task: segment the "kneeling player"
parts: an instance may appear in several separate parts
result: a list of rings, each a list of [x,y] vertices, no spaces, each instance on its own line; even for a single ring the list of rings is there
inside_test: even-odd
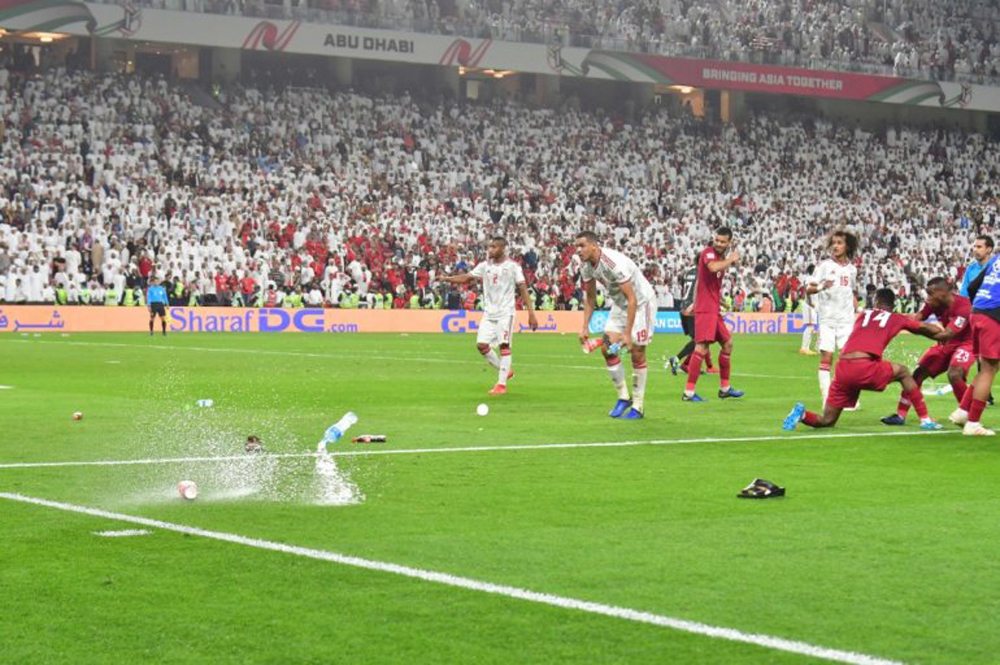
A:
[[[895,304],[895,295],[892,290],[882,288],[875,293],[874,309],[864,311],[858,315],[851,333],[842,351],[836,367],[836,373],[822,415],[805,410],[803,403],[797,403],[783,423],[784,430],[793,430],[800,421],[812,427],[831,427],[837,422],[843,409],[853,406],[862,390],[881,392],[893,381],[901,382],[904,397],[908,398],[921,420],[921,429],[940,429],[941,425],[930,419],[921,391],[905,366],[881,359],[885,349],[893,338],[904,330],[940,341],[945,338],[946,331],[936,324],[919,321],[892,311]]]
[[[913,379],[919,389],[926,378],[934,378],[946,371],[955,398],[960,406],[967,387],[966,380],[969,371],[975,360],[972,347],[972,329],[971,325],[972,305],[968,299],[954,293],[950,285],[944,277],[936,277],[927,283],[928,296],[925,304],[917,316],[917,320],[925,320],[933,313],[945,330],[945,336],[938,345],[930,347],[921,358],[913,374]],[[896,414],[883,418],[882,422],[887,425],[903,425],[911,404],[906,395],[901,395]]]

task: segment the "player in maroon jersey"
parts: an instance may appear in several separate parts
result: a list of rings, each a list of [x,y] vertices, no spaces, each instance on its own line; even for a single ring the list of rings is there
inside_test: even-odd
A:
[[[856,319],[853,330],[837,362],[836,373],[822,415],[806,410],[800,401],[784,420],[783,429],[792,431],[800,421],[812,427],[831,427],[837,422],[843,409],[854,405],[862,389],[881,392],[892,382],[897,381],[902,384],[903,395],[909,399],[921,420],[921,429],[942,429],[940,425],[930,418],[921,391],[905,366],[882,359],[882,354],[892,339],[904,330],[940,341],[945,339],[946,331],[937,324],[919,321],[892,311],[895,304],[895,295],[892,290],[883,288],[875,292],[874,309],[862,311]]]
[[[721,348],[718,358],[720,381],[719,399],[743,397],[744,392],[733,389],[729,384],[731,370],[732,336],[726,326],[720,311],[722,276],[724,271],[740,260],[739,252],[730,248],[732,241],[732,231],[724,226],[716,231],[712,245],[704,249],[699,256],[697,268],[698,272],[694,309],[696,346],[688,362],[688,379],[682,401],[705,402],[695,391],[703,360],[708,353],[710,344],[719,343]]]
[[[920,359],[913,373],[913,380],[919,388],[926,378],[938,376],[946,371],[955,398],[960,404],[967,388],[966,381],[969,370],[975,361],[972,346],[972,327],[970,323],[972,312],[971,302],[966,298],[956,294],[946,279],[942,277],[936,277],[927,283],[928,297],[921,311],[915,315],[917,320],[926,320],[933,313],[945,330],[946,336],[940,343],[929,348]],[[896,414],[881,419],[885,425],[903,425],[911,404],[907,396],[901,395]]]

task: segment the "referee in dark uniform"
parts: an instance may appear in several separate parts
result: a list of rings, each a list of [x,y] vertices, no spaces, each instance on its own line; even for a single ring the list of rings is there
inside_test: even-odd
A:
[[[154,319],[159,314],[161,322],[162,334],[166,336],[166,312],[165,308],[168,302],[166,289],[161,285],[156,277],[151,277],[146,296],[146,301],[150,315],[149,326],[149,333],[152,337],[154,333]]]

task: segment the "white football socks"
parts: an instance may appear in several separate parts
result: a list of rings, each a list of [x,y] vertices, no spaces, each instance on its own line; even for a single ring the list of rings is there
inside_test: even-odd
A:
[[[499,369],[501,363],[500,359],[494,349],[491,348],[487,354],[483,354],[488,363],[495,368]]]
[[[512,363],[512,355],[508,353],[508,354],[501,356],[498,375],[498,384],[503,385],[507,384],[508,377]]]
[[[639,411],[643,411],[644,407],[644,395],[647,378],[647,366],[640,369],[633,368],[633,407]]]
[[[628,388],[625,379],[623,363],[618,362],[607,367],[611,379],[618,393],[619,399],[628,400],[629,396]]]
[[[831,383],[831,372],[828,370],[819,370],[818,373],[820,387],[824,406],[826,403]]]

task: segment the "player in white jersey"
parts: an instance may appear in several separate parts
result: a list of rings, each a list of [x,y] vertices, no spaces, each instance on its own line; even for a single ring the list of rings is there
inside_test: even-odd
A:
[[[801,311],[803,325],[801,342],[799,353],[805,355],[818,355],[811,349],[813,334],[817,331],[818,316],[816,308],[815,295],[809,294],[807,290],[815,270],[815,265],[809,265],[805,274],[799,279],[802,286]]]
[[[484,312],[477,332],[477,348],[488,362],[498,370],[498,381],[488,394],[495,395],[506,394],[507,381],[513,377],[511,348],[513,332],[516,322],[516,296],[520,295],[523,303],[529,314],[529,327],[534,331],[539,326],[527,288],[523,271],[518,263],[506,257],[506,240],[501,237],[490,238],[487,251],[487,260],[479,263],[471,272],[455,276],[443,277],[442,281],[454,284],[464,284],[476,279],[482,282]],[[499,357],[493,347],[499,347]]]
[[[585,295],[584,322],[579,341],[586,346],[588,342],[589,323],[596,304],[596,283],[600,282],[606,290],[612,305],[605,327],[602,350],[611,379],[618,393],[618,400],[608,416],[636,420],[644,417],[644,396],[647,377],[646,348],[654,335],[656,316],[656,298],[655,291],[636,264],[622,253],[601,246],[596,235],[588,231],[577,234],[575,243],[577,253],[582,261],[581,278]],[[633,390],[630,398],[620,357],[608,348],[616,343],[630,352],[633,371]]]
[[[857,313],[857,270],[853,263],[858,247],[858,240],[854,234],[844,230],[838,230],[831,234],[828,245],[832,257],[820,263],[813,275],[807,288],[807,293],[814,296],[819,316],[819,349],[820,353],[819,382],[825,404],[831,383],[831,370],[834,352],[843,348],[851,334]]]

